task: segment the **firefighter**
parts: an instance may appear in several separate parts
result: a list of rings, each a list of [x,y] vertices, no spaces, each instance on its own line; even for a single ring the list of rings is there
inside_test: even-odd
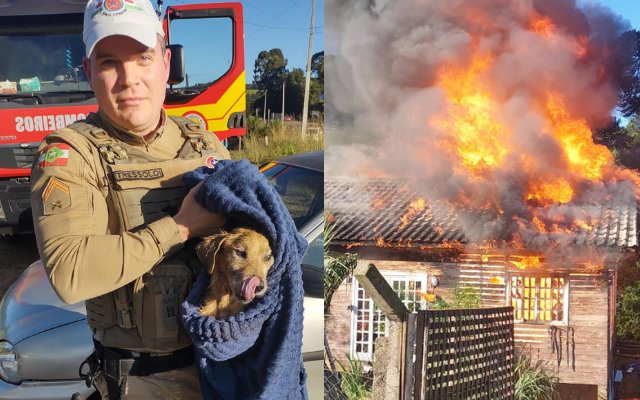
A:
[[[169,71],[170,52],[165,46],[162,26],[149,0],[90,0],[85,10],[83,35],[87,52],[82,64],[99,106],[97,113],[48,135],[40,146],[40,154],[33,167],[31,198],[38,248],[47,274],[57,294],[65,303],[86,302],[88,322],[94,333],[95,352],[81,369],[89,384],[94,384],[105,399],[192,399],[201,397],[191,342],[181,323],[181,305],[198,271],[199,265],[190,240],[217,232],[227,220],[224,214],[208,212],[194,200],[195,189],[188,193],[181,186],[181,174],[201,166],[215,166],[216,160],[229,158],[229,153],[214,135],[189,120],[167,116],[163,108]]]

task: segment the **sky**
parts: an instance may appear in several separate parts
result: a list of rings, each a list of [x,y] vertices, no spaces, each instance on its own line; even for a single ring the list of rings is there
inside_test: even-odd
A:
[[[308,52],[312,5],[312,0],[242,0],[243,6],[245,42],[245,70],[247,83],[252,83],[254,64],[256,59],[261,51],[276,48],[280,48],[288,62],[287,67],[290,71],[294,68],[300,68],[306,71]],[[316,0],[315,7],[313,44],[312,55],[324,50],[324,0]],[[164,0],[163,5],[163,15],[166,7],[187,4],[208,3],[210,0]],[[202,69],[214,67],[218,60],[202,60],[203,56],[191,62],[199,62],[204,66],[193,69],[199,71],[200,77],[203,81],[212,78],[202,76]],[[228,63],[228,52],[215,52],[215,58],[220,59],[221,64]],[[198,27],[194,26],[190,31],[184,31],[194,35],[199,35]],[[207,40],[203,40],[201,44],[206,45]],[[219,65],[222,70],[226,67]],[[194,76],[193,80],[200,80]],[[187,73],[190,68],[187,64]],[[187,63],[190,62],[187,55]]]
[[[640,29],[640,1],[636,0],[602,0],[598,1],[594,0],[578,0],[578,4],[583,4],[594,3],[602,5],[611,9],[624,18],[629,21],[634,29]]]

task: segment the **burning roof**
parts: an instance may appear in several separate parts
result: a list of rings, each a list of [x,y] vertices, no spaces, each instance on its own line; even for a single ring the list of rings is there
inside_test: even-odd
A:
[[[334,241],[394,247],[415,247],[428,245],[501,246],[536,249],[560,245],[595,246],[621,248],[635,247],[638,243],[638,219],[640,215],[636,201],[583,206],[579,207],[569,204],[558,204],[543,208],[532,206],[538,213],[535,222],[502,214],[494,207],[475,209],[453,205],[442,201],[432,203],[422,196],[419,182],[404,180],[368,179],[364,180],[330,180],[325,182],[325,208],[331,211],[335,224]]]

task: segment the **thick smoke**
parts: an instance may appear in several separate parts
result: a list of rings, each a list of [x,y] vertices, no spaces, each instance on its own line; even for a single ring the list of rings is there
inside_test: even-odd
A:
[[[473,221],[477,239],[507,234],[514,230],[513,216],[526,220],[533,217],[524,197],[533,176],[572,178],[563,149],[549,133],[547,117],[538,105],[549,92],[560,93],[571,119],[581,119],[590,127],[603,126],[616,104],[619,72],[613,49],[620,34],[630,28],[629,24],[606,8],[596,5],[578,7],[574,0],[351,0],[326,0],[329,49],[327,56],[327,124],[325,172],[328,179],[344,177],[414,178],[428,199],[493,205],[502,213],[501,221]],[[459,171],[459,161],[442,152],[437,144],[443,140],[442,133],[429,122],[446,113],[448,100],[437,80],[443,66],[470,65],[474,54],[491,54],[491,65],[479,75],[479,84],[490,87],[495,101],[495,114],[508,133],[503,139],[509,151],[502,161],[500,170],[491,172],[484,180]],[[577,203],[596,204],[617,195],[616,202],[627,205],[634,200],[633,190],[615,188],[605,182],[583,185]],[[531,31],[532,14],[553,22],[553,40]],[[522,165],[523,153],[533,161],[535,172],[525,171]],[[500,232],[487,232],[487,225],[492,227]]]

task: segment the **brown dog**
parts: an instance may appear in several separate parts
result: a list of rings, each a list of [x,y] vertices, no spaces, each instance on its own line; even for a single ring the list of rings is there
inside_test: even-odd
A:
[[[243,309],[244,305],[252,301],[254,297],[260,297],[264,295],[267,289],[267,272],[274,262],[268,240],[265,236],[255,230],[239,227],[227,233],[223,231],[219,234],[207,237],[197,246],[197,255],[212,277],[199,312],[204,316],[212,316],[218,319],[224,319],[239,314]]]

